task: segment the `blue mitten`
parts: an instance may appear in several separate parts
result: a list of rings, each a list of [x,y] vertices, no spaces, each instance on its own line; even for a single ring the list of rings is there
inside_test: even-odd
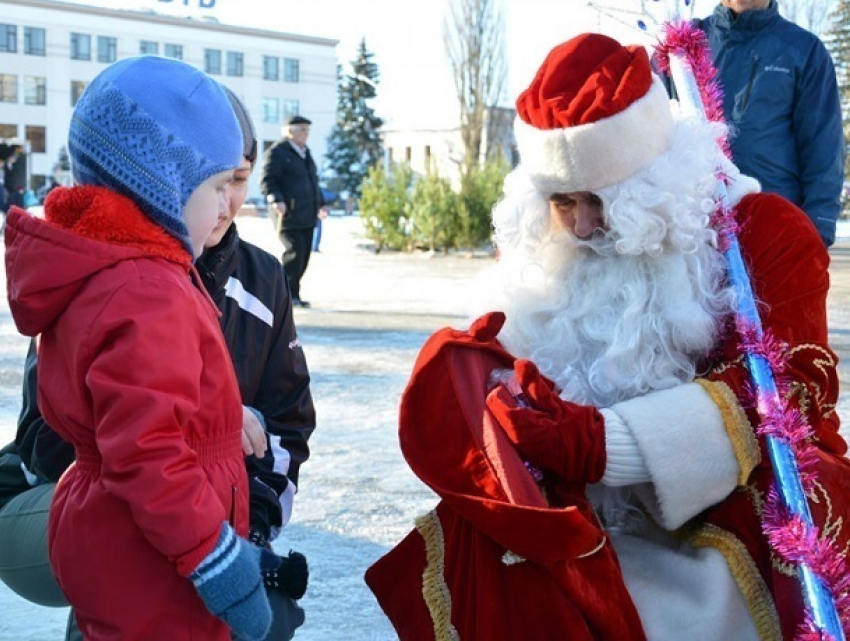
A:
[[[190,578],[204,603],[211,613],[226,622],[235,635],[246,641],[261,641],[270,630],[272,617],[260,570],[261,549],[238,537],[229,524],[225,522],[215,547],[191,574]]]

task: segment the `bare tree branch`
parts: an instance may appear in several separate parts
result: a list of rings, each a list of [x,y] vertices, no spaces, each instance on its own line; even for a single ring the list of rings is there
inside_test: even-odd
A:
[[[464,167],[477,166],[482,158],[483,147],[485,140],[485,127],[489,121],[488,112],[497,106],[502,97],[507,75],[507,65],[505,53],[505,29],[499,0],[456,0],[448,3],[448,14],[444,22],[444,40],[458,99],[461,135],[464,146]]]
[[[780,13],[789,20],[819,36],[826,32],[829,26],[829,14],[834,4],[834,0],[781,0],[778,4]]]

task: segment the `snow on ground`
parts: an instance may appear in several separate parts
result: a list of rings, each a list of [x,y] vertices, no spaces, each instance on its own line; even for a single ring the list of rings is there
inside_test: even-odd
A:
[[[461,325],[471,277],[490,259],[382,253],[378,257],[364,248],[357,217],[332,216],[325,221],[322,252],[313,257],[301,290],[314,308],[295,312],[311,373],[319,425],[311,441],[312,456],[302,469],[294,519],[275,546],[279,552],[296,549],[307,554],[311,569],[310,589],[302,601],[308,619],[295,638],[304,641],[383,641],[397,638],[362,579],[365,569],[410,531],[415,517],[435,506],[435,496],[411,474],[399,450],[396,433],[397,406],[416,354],[427,336],[443,324]],[[62,639],[67,610],[42,608],[19,598],[0,583],[0,641],[45,641]],[[0,304],[0,443],[11,441],[20,404],[21,371],[27,342],[15,332],[4,295]],[[268,218],[240,218],[237,223],[242,235],[278,256],[281,248]],[[850,422],[850,394],[844,393],[838,412]],[[841,321],[842,331],[850,335],[850,320],[841,309],[831,320]],[[850,223],[845,223],[839,233],[850,240]]]

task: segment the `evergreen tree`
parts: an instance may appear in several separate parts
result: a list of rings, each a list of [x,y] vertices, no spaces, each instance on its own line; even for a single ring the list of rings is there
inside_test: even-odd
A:
[[[843,117],[843,126],[845,142],[850,144],[850,0],[839,0],[830,15],[831,26],[823,36],[823,40],[832,57],[836,70]],[[845,158],[845,171],[850,177],[850,155]],[[845,212],[848,207],[845,203]]]
[[[380,130],[384,121],[376,116],[368,101],[375,98],[379,75],[378,65],[372,61],[373,54],[369,52],[364,38],[360,44],[356,58],[351,63],[351,73],[346,73],[338,66],[338,88],[337,121],[328,138],[327,164],[336,176],[334,184],[346,190],[356,198],[360,196],[361,183],[371,168],[381,164],[383,152]]]

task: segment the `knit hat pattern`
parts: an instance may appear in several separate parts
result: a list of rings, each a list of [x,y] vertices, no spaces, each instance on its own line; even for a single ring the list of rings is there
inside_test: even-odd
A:
[[[146,215],[191,250],[191,242],[182,212],[190,197],[200,184],[217,173],[232,169],[240,163],[242,134],[229,101],[219,85],[205,74],[180,61],[152,56],[144,56],[122,60],[108,67],[92,81],[76,105],[69,130],[69,151],[74,182],[81,185],[101,185],[132,199]]]
[[[673,137],[674,123],[666,90],[661,82],[652,72],[648,55],[641,46],[625,46],[603,34],[583,34],[552,49],[528,88],[519,96],[516,105],[518,114],[514,128],[521,161],[536,188],[545,194],[592,191],[621,182],[652,163],[655,158],[668,149]]]

